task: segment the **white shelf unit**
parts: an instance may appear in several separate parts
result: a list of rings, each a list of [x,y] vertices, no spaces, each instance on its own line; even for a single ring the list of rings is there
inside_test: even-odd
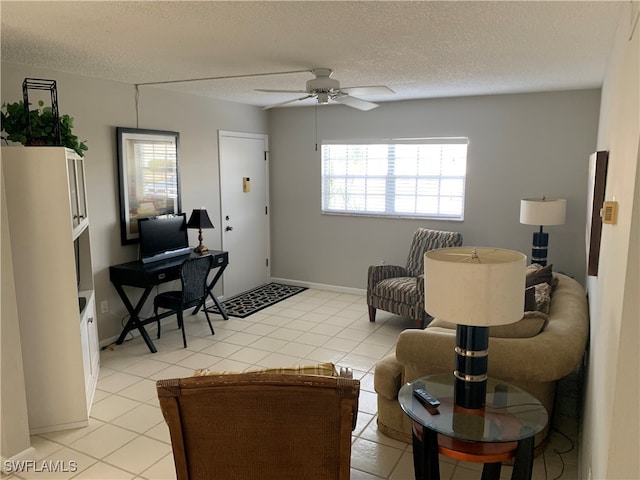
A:
[[[34,434],[79,427],[87,425],[99,371],[99,349],[95,307],[94,286],[84,172],[84,160],[72,150],[61,147],[2,147],[2,161],[5,184],[24,370],[30,433]],[[84,308],[80,312],[80,297],[87,299]]]

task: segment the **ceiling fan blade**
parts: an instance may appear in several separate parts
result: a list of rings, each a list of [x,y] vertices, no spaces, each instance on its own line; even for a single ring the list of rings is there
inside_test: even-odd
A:
[[[360,86],[358,87],[353,87],[341,88],[340,90],[351,95],[374,95],[395,94],[395,91],[385,86]]]
[[[378,107],[379,105],[375,103],[366,101],[346,94],[342,95],[338,95],[332,96],[332,99],[337,102],[363,111],[367,111],[372,109]]]
[[[254,89],[255,91],[271,93],[309,93],[305,90],[287,90],[267,89]]]
[[[316,95],[310,94],[308,94],[308,95],[290,100],[289,100],[272,105],[264,107],[263,106],[263,110],[265,110],[281,106],[298,101],[299,101],[314,97]]]

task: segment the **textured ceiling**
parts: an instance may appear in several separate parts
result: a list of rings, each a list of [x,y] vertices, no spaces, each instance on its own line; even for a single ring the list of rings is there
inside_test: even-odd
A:
[[[365,98],[376,101],[600,87],[622,2],[473,2],[319,1],[283,2],[172,1],[120,2],[80,1],[65,2],[1,1],[0,5],[2,61],[34,65],[87,76],[135,84],[173,80],[303,70],[319,67],[330,67],[343,87],[362,85],[387,85],[397,94]],[[254,88],[303,89],[310,73],[190,82],[161,87],[253,105],[265,106],[290,99],[297,95],[254,92]]]

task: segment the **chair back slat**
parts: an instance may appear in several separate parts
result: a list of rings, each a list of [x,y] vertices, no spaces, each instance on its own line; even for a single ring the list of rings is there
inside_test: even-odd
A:
[[[203,257],[189,258],[182,264],[180,276],[182,281],[183,303],[185,306],[189,306],[195,302],[199,302],[206,294],[207,290],[207,277],[212,266],[213,258],[210,254]]]

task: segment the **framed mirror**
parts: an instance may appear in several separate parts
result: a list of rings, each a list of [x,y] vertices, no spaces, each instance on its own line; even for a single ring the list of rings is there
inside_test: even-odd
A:
[[[120,207],[121,241],[123,245],[138,242],[138,219],[169,214],[181,213],[180,195],[178,171],[178,154],[179,132],[137,129],[117,127],[117,145]]]

